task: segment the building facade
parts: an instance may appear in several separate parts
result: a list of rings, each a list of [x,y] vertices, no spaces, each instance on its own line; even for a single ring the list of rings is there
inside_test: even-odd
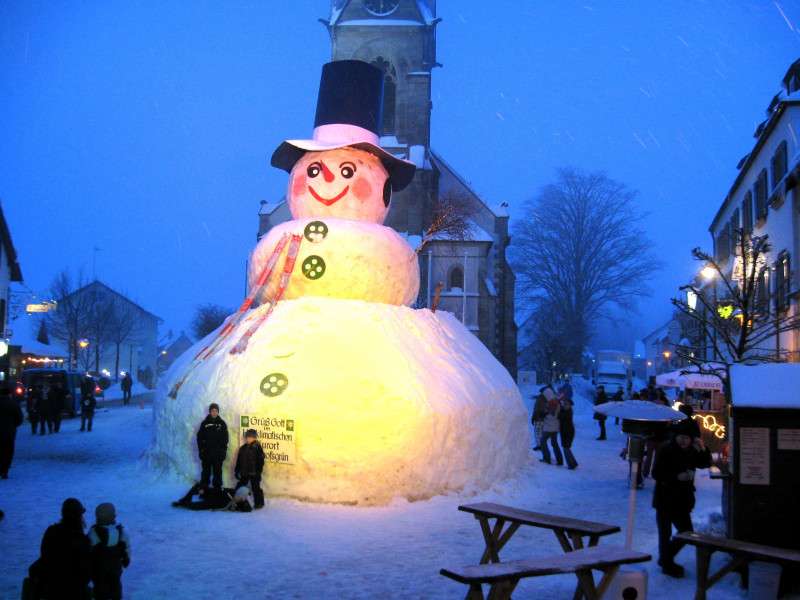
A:
[[[420,254],[421,284],[417,307],[430,307],[438,284],[443,285],[439,307],[456,315],[487,347],[512,374],[516,375],[516,326],[514,320],[514,276],[506,259],[506,249],[510,241],[505,205],[492,206],[472,190],[442,157],[431,149],[430,131],[432,70],[439,65],[436,61],[436,27],[440,20],[436,15],[436,0],[333,0],[329,18],[323,21],[332,42],[332,60],[358,59],[374,64],[384,72],[384,101],[381,146],[397,156],[415,162],[417,171],[412,184],[393,195],[386,224],[412,240],[420,239],[431,223],[433,208],[443,193],[464,206],[469,220],[469,232],[465,239],[450,239],[441,235],[429,243]],[[286,203],[282,199],[276,202],[262,201],[259,213],[258,239],[274,226],[291,218]]]
[[[11,371],[11,354],[8,341],[11,335],[8,324],[9,318],[10,287],[12,282],[23,282],[22,274],[8,224],[0,204],[0,345],[3,349],[0,353],[0,383],[8,381],[15,375]]]
[[[737,258],[736,231],[740,229],[745,233],[759,236],[768,235],[771,249],[765,258],[767,266],[758,287],[757,293],[769,317],[798,314],[797,258],[800,254],[800,149],[797,138],[800,129],[800,59],[788,69],[782,83],[782,90],[773,97],[766,110],[766,119],[756,128],[754,148],[738,163],[738,174],[709,228],[713,240],[715,260],[729,273],[733,272]],[[800,330],[785,331],[774,337],[766,346],[774,351],[776,357],[800,362]]]

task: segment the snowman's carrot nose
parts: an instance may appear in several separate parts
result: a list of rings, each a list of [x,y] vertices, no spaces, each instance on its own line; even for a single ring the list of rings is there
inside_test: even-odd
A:
[[[324,162],[320,161],[320,163],[322,167],[324,178],[325,181],[329,183],[333,181],[334,181],[335,177],[333,173],[328,169]]]

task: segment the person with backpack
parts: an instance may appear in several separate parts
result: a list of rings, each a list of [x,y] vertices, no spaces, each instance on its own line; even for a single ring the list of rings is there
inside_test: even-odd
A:
[[[81,424],[80,431],[92,431],[92,426],[94,413],[96,406],[95,387],[95,380],[87,373],[80,386],[81,396]]]
[[[113,503],[101,503],[95,509],[96,523],[90,528],[88,536],[91,544],[91,579],[93,583],[94,600],[122,600],[122,589],[121,578],[123,569],[129,567],[131,550],[129,535],[122,525],[116,523],[116,512]]]
[[[557,439],[560,429],[560,424],[559,417],[560,407],[558,399],[552,389],[548,387],[543,393],[547,401],[547,412],[543,421],[543,434],[541,444],[542,457],[541,461],[551,465],[551,458],[547,443],[550,442],[555,456],[556,462],[559,466],[563,465],[563,458],[558,443]]]
[[[245,434],[245,443],[239,450],[235,467],[235,476],[237,480],[237,490],[243,486],[249,486],[252,492],[254,500],[254,509],[264,508],[264,494],[260,486],[265,457],[263,450],[258,440],[258,435],[256,429],[248,429]]]
[[[535,452],[541,450],[541,443],[543,432],[543,422],[547,412],[547,400],[543,394],[546,387],[542,387],[534,402],[531,421],[534,429],[534,436],[536,445],[533,449]]]
[[[219,405],[212,402],[209,406],[209,413],[201,423],[197,435],[197,445],[202,467],[201,480],[200,484],[203,488],[208,488],[213,472],[213,487],[221,489],[223,485],[222,476],[222,464],[226,457],[229,438],[226,422],[219,416]]]
[[[63,599],[78,600],[89,600],[91,596],[89,586],[91,566],[89,538],[84,534],[85,523],[83,516],[85,509],[79,500],[72,498],[67,498],[62,505],[60,522],[48,527],[41,542],[41,557],[32,564],[29,570],[29,585],[32,590],[31,597],[49,600]]]

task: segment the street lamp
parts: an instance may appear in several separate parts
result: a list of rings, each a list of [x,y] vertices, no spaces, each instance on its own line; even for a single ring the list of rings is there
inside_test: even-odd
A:
[[[82,349],[86,349],[89,345],[89,341],[86,339],[82,339],[78,341],[78,346]]]
[[[715,268],[710,265],[706,265],[701,269],[700,273],[703,278],[708,281],[715,279],[717,272]]]

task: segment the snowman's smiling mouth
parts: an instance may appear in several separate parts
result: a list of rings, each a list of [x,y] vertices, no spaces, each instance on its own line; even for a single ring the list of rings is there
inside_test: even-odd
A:
[[[321,196],[315,191],[313,187],[309,186],[308,188],[312,196],[318,201],[327,206],[330,206],[339,200],[344,197],[349,190],[349,185],[342,190],[339,194],[332,198],[325,198]]]

